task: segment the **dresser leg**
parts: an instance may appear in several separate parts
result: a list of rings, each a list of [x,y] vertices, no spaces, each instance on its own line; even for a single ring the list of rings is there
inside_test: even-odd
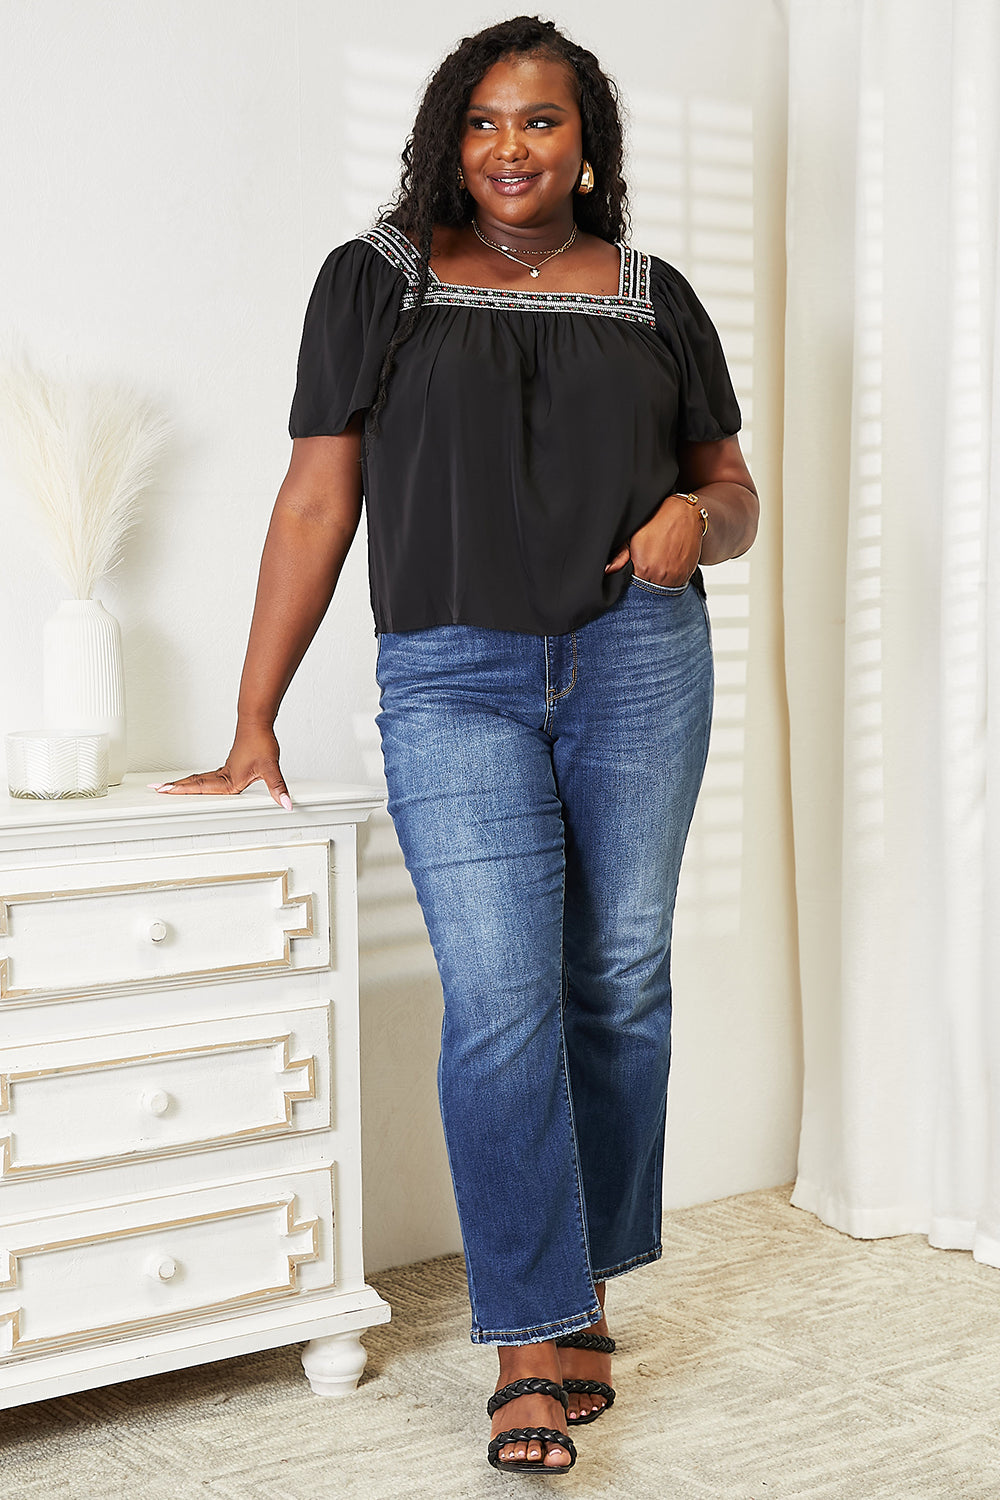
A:
[[[366,1365],[367,1353],[356,1331],[316,1338],[305,1344],[301,1357],[304,1370],[313,1392],[320,1396],[337,1397],[347,1395],[355,1389]]]

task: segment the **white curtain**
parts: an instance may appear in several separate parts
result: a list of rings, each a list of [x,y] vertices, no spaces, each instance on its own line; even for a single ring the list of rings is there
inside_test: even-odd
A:
[[[844,1232],[863,1238],[914,1232],[1000,1267],[1000,340],[998,288],[1000,4],[991,0],[789,0],[790,84],[784,503],[785,638],[805,1051],[805,1097],[796,1203]]]

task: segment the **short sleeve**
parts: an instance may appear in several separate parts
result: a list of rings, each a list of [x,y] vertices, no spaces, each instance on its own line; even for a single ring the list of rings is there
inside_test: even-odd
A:
[[[374,402],[385,352],[394,331],[406,281],[370,244],[358,238],[332,251],[320,270],[307,307],[297,365],[297,381],[288,425],[292,438],[341,434],[354,414],[365,410]]]
[[[741,415],[718,334],[708,314],[690,285],[676,269],[656,257],[651,257],[651,292],[658,332],[673,354],[680,372],[679,438],[692,442],[713,442],[735,434],[741,428]]]

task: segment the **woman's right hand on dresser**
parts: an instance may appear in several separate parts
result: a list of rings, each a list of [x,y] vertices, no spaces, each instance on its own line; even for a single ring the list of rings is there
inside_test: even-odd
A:
[[[279,768],[280,748],[272,728],[265,725],[240,725],[226,762],[214,772],[193,774],[176,781],[153,785],[152,789],[164,793],[237,794],[257,780],[263,780],[274,802],[291,811],[292,802]]]

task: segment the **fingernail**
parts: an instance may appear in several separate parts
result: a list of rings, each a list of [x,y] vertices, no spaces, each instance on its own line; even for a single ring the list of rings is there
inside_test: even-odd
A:
[[[156,789],[159,791],[168,791],[173,789],[174,783],[166,783],[161,785]]]
[[[279,799],[281,806],[286,810],[291,811],[293,805],[290,796],[286,793],[282,793]]]
[[[146,784],[148,789],[159,790],[162,784]]]

